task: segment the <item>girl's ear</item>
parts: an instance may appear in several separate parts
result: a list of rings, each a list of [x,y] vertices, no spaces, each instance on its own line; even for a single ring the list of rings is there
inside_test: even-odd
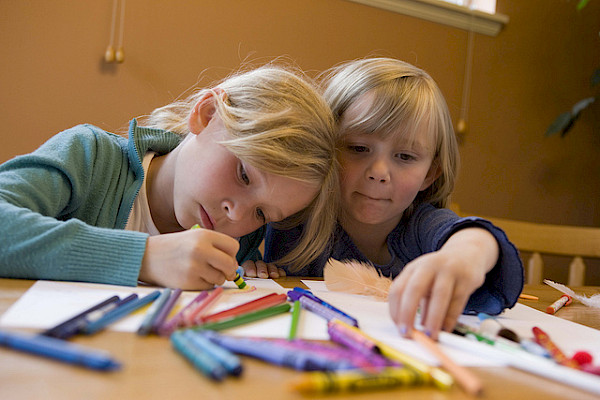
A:
[[[429,170],[420,188],[420,192],[425,190],[430,186],[438,179],[442,172],[442,171],[437,160],[434,160],[431,165]]]
[[[216,111],[214,93],[220,94],[225,92],[219,88],[214,88],[213,91],[209,91],[200,98],[193,108],[188,120],[188,126],[191,133],[198,134],[205,128],[213,117]]]

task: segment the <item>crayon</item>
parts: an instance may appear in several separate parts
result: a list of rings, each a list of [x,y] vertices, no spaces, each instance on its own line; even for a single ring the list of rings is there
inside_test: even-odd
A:
[[[378,348],[372,341],[365,339],[363,335],[347,327],[347,324],[340,323],[338,320],[333,320],[328,323],[328,331],[331,340],[354,350],[368,357],[374,354],[380,354]]]
[[[186,329],[183,334],[186,338],[190,339],[193,345],[219,362],[229,374],[236,376],[240,376],[243,370],[243,369],[240,359],[235,355],[226,349],[214,343],[200,333],[194,332]]]
[[[207,308],[217,300],[223,292],[224,288],[219,286],[209,292],[205,299],[202,301],[197,303],[187,311],[184,314],[183,323],[187,326],[197,325],[200,321],[200,319]]]
[[[113,308],[119,300],[119,296],[111,296],[105,300],[91,307],[71,318],[41,333],[42,335],[62,339],[66,339],[76,334],[85,317],[97,310],[104,310]]]
[[[454,381],[451,375],[436,367],[432,367],[417,359],[401,352],[392,347],[369,336],[356,327],[346,324],[345,327],[363,336],[364,339],[370,341],[376,345],[381,355],[398,362],[405,366],[413,369],[421,373],[429,374],[435,385],[441,389],[448,389],[452,386]],[[338,321],[338,323],[343,325],[344,321]]]
[[[233,281],[239,289],[244,289],[247,285],[243,278],[244,273],[244,269],[240,266],[238,266],[236,270],[236,275],[233,280]],[[190,229],[198,229],[202,227],[198,224],[194,224]]]
[[[292,315],[289,332],[288,339],[289,340],[293,340],[296,338],[299,320],[301,308],[301,303],[297,300],[293,302]]]
[[[215,380],[222,381],[227,374],[227,372],[223,366],[213,358],[197,347],[193,345],[191,340],[184,335],[183,331],[177,331],[170,335],[170,340],[174,348],[181,354],[199,370],[205,375]]]
[[[165,288],[160,294],[158,298],[153,303],[147,311],[144,318],[137,331],[137,335],[147,335],[151,332],[153,323],[161,309],[168,300],[173,290],[169,288]]]
[[[574,360],[567,357],[557,346],[550,338],[545,332],[538,327],[533,327],[532,329],[534,336],[535,341],[549,352],[552,358],[558,363],[562,365],[576,369],[580,369],[580,365]]]
[[[67,363],[83,366],[92,369],[107,371],[115,370],[120,368],[120,364],[105,353],[74,344],[70,342],[52,337],[40,335],[29,335],[10,332],[0,331],[0,345],[17,350],[53,359]]]
[[[293,290],[316,301],[324,306],[333,310],[343,315],[351,321],[353,321],[352,325],[358,327],[358,322],[355,318],[351,316],[339,309],[327,302],[316,296],[310,291],[296,286]]]
[[[546,312],[550,314],[554,314],[560,309],[564,306],[570,305],[572,301],[572,297],[568,295],[564,294],[559,298],[559,299],[546,308]]]
[[[158,333],[165,322],[167,317],[175,305],[180,296],[182,292],[181,288],[176,288],[172,293],[168,300],[161,309],[153,323],[151,329],[152,332]]]
[[[320,316],[328,321],[335,319],[342,321],[350,325],[354,325],[357,321],[355,319],[351,319],[340,313],[330,308],[325,306],[309,297],[300,294],[296,291],[288,291],[288,297],[293,301],[299,300],[302,306],[302,307]]]
[[[521,293],[519,296],[520,299],[529,300],[538,300],[540,299],[536,296],[525,294]]]
[[[257,321],[289,311],[291,307],[288,303],[281,304],[264,309],[232,317],[228,319],[204,324],[193,327],[190,329],[197,330],[212,330],[219,331]]]
[[[290,384],[292,389],[308,394],[319,394],[341,392],[356,392],[391,388],[399,386],[408,387],[420,386],[430,382],[429,375],[421,374],[412,369],[404,367],[388,367],[376,372],[370,372],[358,370],[329,372],[312,372],[303,374],[300,378]]]
[[[272,364],[291,368],[303,371],[324,371],[331,370],[352,369],[356,368],[352,363],[347,360],[341,359],[333,359],[329,357],[323,352],[318,352],[303,350],[296,348],[291,348],[286,344],[279,343],[275,341],[264,339],[235,337],[231,336],[223,335],[213,332],[207,332],[207,337],[215,343],[235,353],[244,355],[262,360]]]
[[[286,302],[287,296],[284,294],[280,294],[272,293],[267,295],[231,308],[212,314],[200,317],[203,323],[220,321],[231,317],[266,308]]]
[[[174,331],[181,325],[183,324],[184,318],[188,311],[194,308],[197,304],[205,299],[208,295],[208,291],[202,291],[189,303],[179,312],[168,321],[164,322],[158,329],[158,334],[162,336],[168,336]]]
[[[129,302],[125,304],[121,305],[105,314],[103,316],[87,325],[83,328],[83,332],[87,334],[92,334],[104,328],[110,324],[128,315],[134,311],[154,301],[160,294],[160,290],[156,290],[151,293],[141,298]]]

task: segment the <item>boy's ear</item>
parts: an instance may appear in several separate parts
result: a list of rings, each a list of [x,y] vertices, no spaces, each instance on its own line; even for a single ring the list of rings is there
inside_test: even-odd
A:
[[[430,186],[438,179],[442,172],[442,171],[437,160],[433,162],[420,188],[420,192],[426,190]]]
[[[213,117],[216,111],[214,93],[208,90],[198,101],[193,108],[188,120],[188,126],[191,133],[198,134],[205,128]],[[225,92],[220,88],[214,88],[213,91],[219,95]]]

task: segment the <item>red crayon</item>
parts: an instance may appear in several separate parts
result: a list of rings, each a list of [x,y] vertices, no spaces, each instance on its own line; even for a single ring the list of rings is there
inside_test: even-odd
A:
[[[203,316],[200,319],[202,323],[214,322],[253,311],[256,311],[276,305],[284,303],[287,299],[286,294],[280,294],[273,293],[248,302],[235,307],[212,314]]]
[[[561,297],[549,306],[547,307],[546,312],[550,314],[555,314],[558,310],[564,306],[571,304],[572,300],[572,297],[568,295],[564,294]]]
[[[537,327],[533,327],[532,329],[536,342],[541,346],[546,349],[554,360],[558,363],[562,365],[570,367],[576,369],[581,369],[580,365],[576,361],[572,359],[567,357],[555,344],[546,333]]]

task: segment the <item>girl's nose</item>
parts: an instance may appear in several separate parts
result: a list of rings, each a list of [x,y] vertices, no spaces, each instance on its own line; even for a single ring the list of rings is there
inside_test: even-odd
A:
[[[381,183],[386,183],[390,181],[390,177],[388,165],[385,161],[386,160],[376,159],[370,166],[367,171],[368,180]]]
[[[245,203],[241,201],[236,201],[228,200],[223,202],[223,208],[228,218],[232,221],[241,221],[247,213],[247,211],[249,208]]]

